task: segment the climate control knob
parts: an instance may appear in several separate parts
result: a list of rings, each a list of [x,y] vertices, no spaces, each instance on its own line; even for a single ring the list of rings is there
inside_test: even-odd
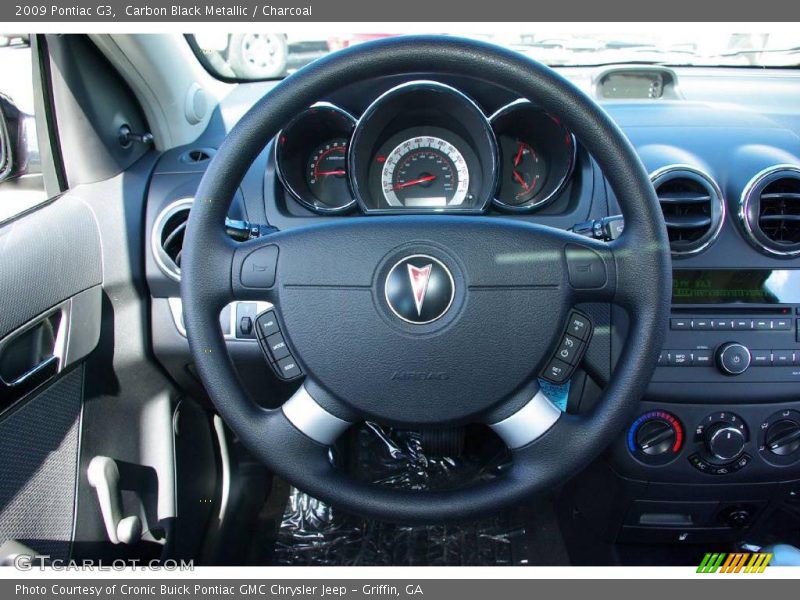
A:
[[[743,431],[739,428],[727,423],[716,423],[707,429],[705,433],[705,443],[708,450],[715,458],[721,461],[730,461],[735,459],[743,452],[746,440]]]
[[[792,419],[782,419],[770,425],[766,432],[766,449],[771,453],[778,456],[789,456],[800,450],[800,424]]]
[[[730,342],[719,347],[716,354],[717,364],[720,370],[727,375],[738,375],[744,373],[750,365],[751,357],[749,349],[740,343]]]

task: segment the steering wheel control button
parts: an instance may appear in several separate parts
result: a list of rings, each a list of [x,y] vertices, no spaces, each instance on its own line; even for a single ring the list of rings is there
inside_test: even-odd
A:
[[[543,378],[553,383],[562,383],[568,379],[572,372],[572,366],[554,357],[547,366],[542,374]]]
[[[241,285],[250,288],[270,288],[274,286],[276,275],[278,255],[278,246],[274,245],[269,245],[256,249],[245,257],[242,263],[240,274]]]
[[[585,316],[574,311],[569,318],[569,324],[567,328],[567,333],[576,337],[586,342],[590,337],[592,328],[591,321]]]
[[[594,289],[603,287],[607,282],[607,274],[604,262],[600,255],[588,248],[582,246],[569,244],[565,250],[570,285],[576,289]]]
[[[788,466],[800,461],[800,412],[792,409],[785,409],[774,413],[764,420],[759,426],[758,445],[759,454],[767,463],[778,466]]]
[[[681,450],[684,440],[684,431],[679,419],[667,411],[655,410],[643,414],[633,422],[627,433],[627,446],[631,454],[639,460],[647,464],[656,465],[665,464],[673,460]]]
[[[555,352],[545,368],[540,374],[541,378],[552,383],[559,384],[564,382],[572,376],[573,372],[583,357],[592,333],[592,324],[588,317],[576,311],[572,311],[567,322],[567,326],[561,337]]]
[[[257,319],[258,338],[266,338],[275,333],[280,331],[276,316],[274,311],[270,310],[263,313]]]
[[[300,368],[297,364],[294,358],[291,355],[281,360],[276,363],[279,377],[285,380],[291,380],[297,378],[303,374]]]
[[[386,278],[384,288],[386,302],[393,314],[406,323],[421,325],[431,323],[443,317],[452,305],[455,295],[455,283],[450,270],[438,259],[428,255],[418,254],[404,257],[392,267]]]
[[[302,371],[294,358],[282,333],[274,310],[267,310],[256,317],[255,321],[258,341],[273,370],[278,378],[286,381],[298,378],[303,375]]]
[[[291,355],[290,354],[285,341],[281,333],[276,333],[266,338],[266,344],[269,353],[273,361],[278,361]]]
[[[574,365],[577,357],[583,345],[582,341],[568,334],[565,334],[556,353],[556,358],[569,364]]]
[[[727,375],[735,376],[744,373],[750,365],[751,361],[751,356],[748,348],[738,343],[733,342],[722,345],[717,352],[717,363],[720,370]]]

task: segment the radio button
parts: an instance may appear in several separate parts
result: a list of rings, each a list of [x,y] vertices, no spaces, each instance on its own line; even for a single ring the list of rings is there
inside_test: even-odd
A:
[[[717,360],[720,370],[729,375],[738,375],[745,372],[750,365],[751,359],[749,350],[741,344],[733,342],[724,344],[718,349],[717,356]]]
[[[686,330],[691,328],[691,320],[687,319],[677,318],[670,318],[670,328],[673,330]]]
[[[772,329],[779,330],[791,330],[791,319],[776,319],[772,321],[772,325],[773,323]]]
[[[697,330],[710,330],[712,327],[710,319],[694,319],[692,322],[692,329]]]
[[[723,319],[712,320],[712,328],[715,330],[728,330],[732,329],[732,321]]]
[[[772,363],[772,353],[768,350],[752,350],[751,355],[753,366],[770,366]]]
[[[673,352],[672,359],[672,364],[675,366],[687,366],[691,364],[692,360],[690,352],[678,350]]]
[[[671,352],[669,351],[661,351],[659,355],[657,366],[670,366]]]
[[[767,330],[771,329],[772,324],[771,320],[767,319],[755,319],[754,322],[754,329],[759,330]]]
[[[712,364],[713,356],[711,350],[696,350],[692,352],[692,366],[708,366]]]
[[[773,358],[772,362],[773,366],[791,366],[793,362],[793,352],[790,350],[772,350]]]
[[[732,322],[734,330],[749,330],[753,329],[753,321],[749,319],[736,319]]]

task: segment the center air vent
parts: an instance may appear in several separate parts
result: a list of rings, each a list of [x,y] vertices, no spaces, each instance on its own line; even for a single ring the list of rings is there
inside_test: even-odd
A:
[[[745,230],[750,240],[759,250],[773,256],[792,257],[800,255],[800,167],[789,165],[777,165],[759,173],[745,187],[740,204],[740,216]]]
[[[180,268],[183,245],[184,235],[193,199],[188,197],[176,201],[167,206],[159,215],[155,223],[152,235],[152,248],[154,256],[158,265],[165,274],[176,281],[180,279]]]
[[[682,165],[672,165],[658,170],[650,176],[661,206],[668,232],[672,254],[676,256],[690,255],[701,251],[708,247],[720,233],[724,221],[725,211],[725,204],[719,187],[707,174],[690,166]]]

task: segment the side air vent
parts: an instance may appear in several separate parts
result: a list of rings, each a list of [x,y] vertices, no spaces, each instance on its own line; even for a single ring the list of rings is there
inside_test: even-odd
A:
[[[152,250],[156,261],[159,267],[167,276],[176,281],[180,280],[180,268],[183,245],[184,235],[193,199],[188,197],[171,203],[161,212],[156,220],[152,234]]]
[[[650,175],[661,206],[668,232],[672,253],[675,257],[695,254],[709,247],[720,233],[725,218],[725,203],[721,192],[715,181],[702,171],[687,165],[672,165],[658,170]]]
[[[750,241],[761,251],[772,256],[785,257],[794,257],[800,255],[800,167],[789,165],[778,165],[760,172],[745,186],[740,203],[740,218]]]

